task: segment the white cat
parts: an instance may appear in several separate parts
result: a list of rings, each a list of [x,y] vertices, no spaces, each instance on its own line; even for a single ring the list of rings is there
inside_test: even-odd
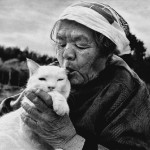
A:
[[[66,100],[69,95],[70,91],[70,83],[67,77],[65,69],[57,66],[41,66],[29,59],[27,59],[27,63],[29,70],[29,72],[30,76],[28,81],[26,90],[29,90],[35,88],[41,89],[47,92],[51,95],[53,103],[53,108],[55,112],[59,115],[64,115],[65,113],[69,114],[69,107]],[[0,150],[50,150],[50,148],[47,148],[47,144],[45,143],[23,123],[20,117],[21,113],[24,111],[23,108],[19,108],[19,109],[9,113],[5,115],[0,118]],[[26,102],[31,103],[26,97],[24,97],[22,103],[26,101]]]

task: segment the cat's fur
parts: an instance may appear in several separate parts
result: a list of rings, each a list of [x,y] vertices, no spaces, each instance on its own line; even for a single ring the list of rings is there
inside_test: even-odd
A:
[[[59,115],[64,115],[65,113],[69,114],[69,108],[66,100],[69,95],[70,91],[70,84],[67,78],[66,72],[64,68],[61,68],[57,66],[41,66],[29,59],[28,58],[27,63],[29,70],[30,76],[28,81],[26,90],[29,90],[35,88],[41,89],[47,92],[52,96],[53,104],[54,111]],[[20,117],[21,113],[24,111],[23,108],[19,108],[19,109],[9,113],[5,115],[0,118],[0,150],[50,150],[44,142],[23,123]],[[24,97],[22,102],[26,102],[25,101],[29,103],[29,100],[25,97]]]

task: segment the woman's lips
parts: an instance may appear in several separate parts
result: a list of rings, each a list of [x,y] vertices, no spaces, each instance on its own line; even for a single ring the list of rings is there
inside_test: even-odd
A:
[[[76,71],[77,70],[75,70],[71,68],[67,67],[66,69],[68,73],[67,72],[68,75],[69,80],[70,79]]]
[[[67,67],[66,68],[66,69],[68,73],[69,74],[75,71],[74,69]]]

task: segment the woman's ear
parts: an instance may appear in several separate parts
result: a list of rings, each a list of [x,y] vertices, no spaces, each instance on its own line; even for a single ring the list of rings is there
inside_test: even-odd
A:
[[[31,76],[37,71],[40,66],[40,65],[36,63],[36,62],[32,60],[27,58],[26,61],[27,59],[27,64],[29,71],[29,76]]]

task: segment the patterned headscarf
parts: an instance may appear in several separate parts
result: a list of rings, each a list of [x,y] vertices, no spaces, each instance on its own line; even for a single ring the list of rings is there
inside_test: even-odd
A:
[[[115,43],[117,47],[117,49],[120,53],[122,55],[130,52],[129,42],[126,36],[128,35],[129,31],[129,27],[127,23],[123,18],[123,17],[118,14],[114,9],[109,6],[105,4],[99,3],[101,4],[96,3],[82,2],[70,6],[66,8],[62,14],[60,15],[59,20],[67,19],[68,20],[72,20],[77,22],[88,27],[89,28],[100,33],[101,33],[111,40],[111,41]]]

